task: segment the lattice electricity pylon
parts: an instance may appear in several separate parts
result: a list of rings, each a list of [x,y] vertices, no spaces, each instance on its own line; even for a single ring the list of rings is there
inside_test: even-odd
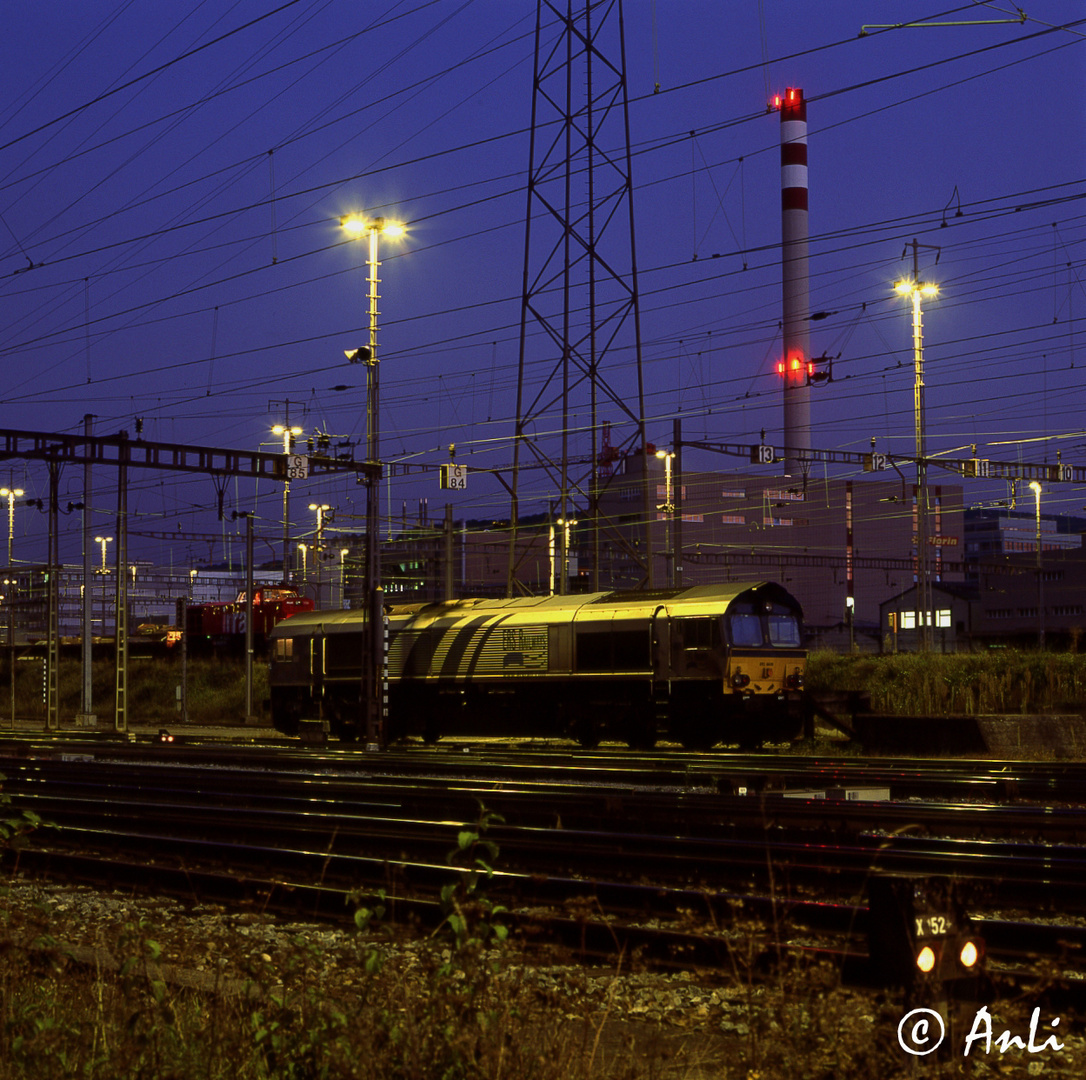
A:
[[[601,516],[599,510],[601,489],[612,480],[613,467],[601,468],[604,412],[616,439],[611,456],[645,449],[644,403],[622,0],[583,0],[577,4],[538,0],[516,421],[511,489],[512,503],[507,593],[517,588],[519,491],[523,450],[541,467],[548,486],[533,496],[552,503],[559,521],[568,522],[578,501],[590,527],[593,588],[599,588]],[[644,584],[652,585],[648,483],[642,483],[641,539],[614,533],[614,538],[644,570]],[[568,529],[560,528],[559,566],[567,565]],[[567,591],[564,572],[557,591]]]

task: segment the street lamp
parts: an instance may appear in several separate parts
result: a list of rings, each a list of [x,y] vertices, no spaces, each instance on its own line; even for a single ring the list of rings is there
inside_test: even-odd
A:
[[[1035,496],[1036,518],[1036,553],[1038,608],[1038,642],[1041,649],[1045,647],[1044,593],[1043,586],[1042,559],[1041,504],[1042,485],[1035,480],[1030,482],[1029,487]]]
[[[549,592],[553,596],[557,590],[560,595],[566,595],[568,588],[570,563],[569,556],[571,529],[578,524],[578,519],[560,517],[551,524],[549,530],[549,559],[550,569]]]
[[[15,630],[15,593],[18,581],[14,578],[4,578],[5,593],[3,599],[7,602],[8,613],[7,636],[10,691],[10,724],[14,729],[15,719],[15,675],[14,652]]]
[[[938,288],[935,284],[919,281],[916,246],[914,242],[914,275],[912,279],[899,281],[894,286],[897,294],[911,298],[913,313],[912,325],[915,373],[914,396],[915,443],[917,475],[916,519],[917,535],[917,619],[918,641],[921,651],[930,650],[932,601],[928,563],[927,480],[925,435],[926,429],[924,385],[922,319],[921,298],[937,296]]]
[[[96,572],[103,575],[111,573],[106,564],[106,545],[114,540],[112,537],[108,537],[96,536],[94,542],[101,545],[101,568]]]
[[[317,559],[319,560],[323,547],[323,535],[325,524],[325,516],[330,514],[333,508],[327,503],[320,504],[312,503],[308,505],[310,510],[317,514],[316,540],[317,548]]]
[[[676,454],[672,451],[657,450],[656,457],[663,460],[665,465],[665,502],[657,505],[657,510],[665,513],[667,544],[665,559],[667,563],[667,587],[674,587],[674,568],[675,554],[673,550],[673,524],[675,508],[673,497],[672,480],[672,461]]]
[[[340,608],[345,610],[348,606],[346,600],[346,562],[349,552],[349,548],[341,548],[339,552],[340,558]]]
[[[289,579],[289,508],[290,489],[289,469],[284,469],[283,512],[283,584],[287,583]],[[283,438],[284,455],[289,458],[293,440],[304,431],[300,426],[293,426],[277,424],[272,427],[272,433]]]
[[[14,508],[14,499],[24,495],[23,489],[4,487],[0,489],[0,496],[7,497],[8,507],[8,536],[7,565],[11,567],[13,556]]]
[[[308,508],[317,514],[316,541],[316,553],[315,560],[317,567],[316,596],[316,606],[320,608],[323,573],[323,536],[325,524],[325,515],[332,511],[332,507],[325,503],[319,504],[311,503]]]
[[[403,237],[404,225],[378,217],[368,219],[354,215],[341,218],[341,224],[349,235],[356,237],[367,235],[369,242],[368,261],[369,345],[345,352],[349,362],[365,364],[367,376],[367,417],[366,530],[367,537],[364,574],[364,591],[367,607],[366,632],[368,637],[364,668],[363,693],[365,708],[367,745],[379,745],[383,740],[384,715],[383,711],[382,672],[384,665],[383,633],[377,629],[384,616],[380,574],[379,531],[381,468],[379,450],[379,379],[377,337],[378,323],[379,239],[382,235],[392,238]]]
[[[101,575],[107,575],[111,572],[107,566],[106,557],[106,548],[107,544],[113,541],[112,537],[95,536],[95,542],[101,546],[101,567],[95,573]],[[103,636],[105,635],[108,604],[108,600],[106,584],[103,576],[103,591],[101,629]]]

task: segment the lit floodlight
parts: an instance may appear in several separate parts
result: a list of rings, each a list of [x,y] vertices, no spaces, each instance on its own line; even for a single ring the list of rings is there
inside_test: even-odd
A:
[[[349,233],[353,235],[360,235],[365,232],[367,228],[367,224],[364,219],[356,215],[351,215],[340,218],[340,225]]]

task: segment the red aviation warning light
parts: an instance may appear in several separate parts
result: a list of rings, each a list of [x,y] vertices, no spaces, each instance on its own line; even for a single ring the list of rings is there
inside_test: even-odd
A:
[[[783,359],[777,362],[776,368],[777,374],[783,377],[787,374],[793,382],[800,373],[805,373],[808,378],[813,371],[813,364],[809,362],[805,362],[801,356],[792,356],[787,362]]]
[[[804,383],[809,386],[818,385],[832,380],[832,362],[824,356],[819,358],[805,361],[800,357],[793,357],[790,361],[778,360],[775,366],[776,373],[781,379],[786,379],[790,385]],[[824,369],[819,367],[820,362],[830,365]]]
[[[771,103],[772,110],[777,111],[799,109],[803,104],[803,90],[800,88],[787,88],[783,95],[779,94],[773,96]]]

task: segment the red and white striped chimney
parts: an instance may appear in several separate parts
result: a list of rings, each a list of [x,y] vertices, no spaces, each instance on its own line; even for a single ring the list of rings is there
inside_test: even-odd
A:
[[[789,88],[779,100],[781,120],[783,338],[782,376],[784,408],[785,473],[798,476],[802,471],[797,451],[810,450],[809,317],[808,225],[808,175],[806,106],[801,88]]]

